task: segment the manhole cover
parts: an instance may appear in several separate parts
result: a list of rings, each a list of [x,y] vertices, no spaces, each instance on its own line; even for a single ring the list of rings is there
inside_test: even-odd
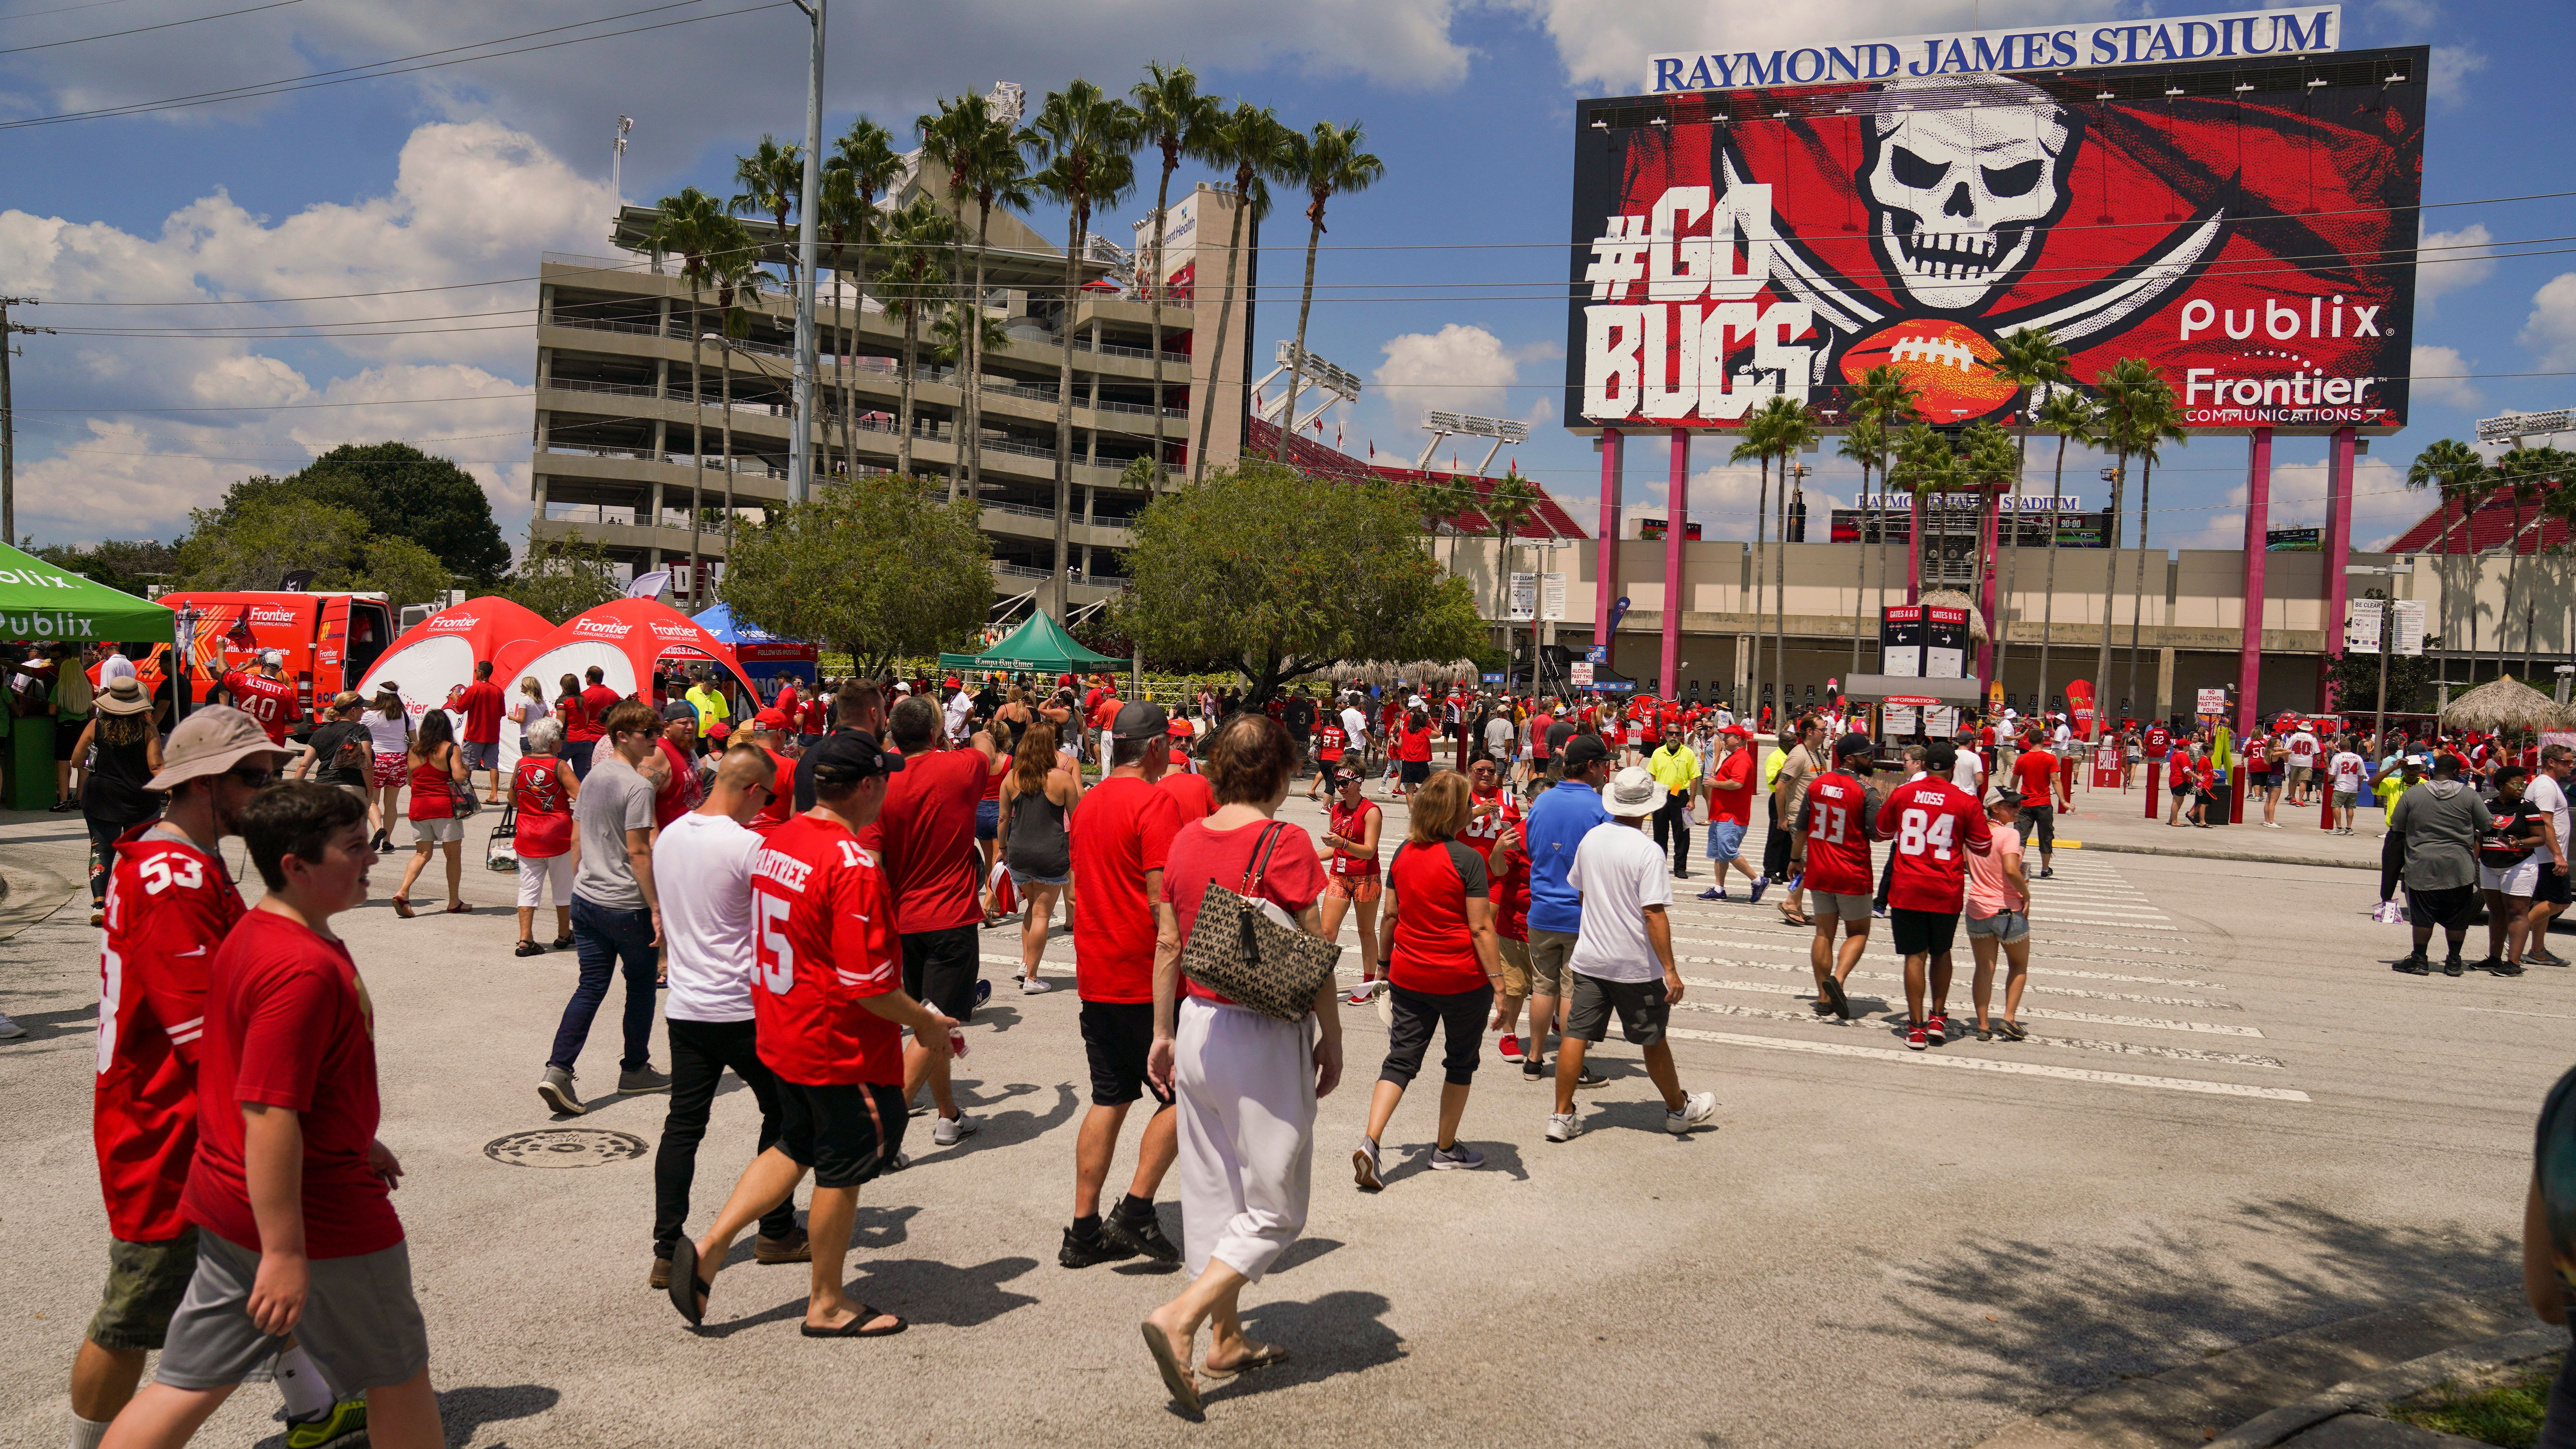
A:
[[[649,1151],[647,1142],[629,1133],[599,1129],[566,1128],[537,1130],[508,1135],[486,1144],[485,1155],[500,1163],[525,1167],[551,1169],[586,1168],[641,1158]]]

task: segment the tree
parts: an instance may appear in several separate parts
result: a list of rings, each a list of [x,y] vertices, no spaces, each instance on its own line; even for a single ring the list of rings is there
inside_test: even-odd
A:
[[[868,277],[868,250],[881,228],[878,201],[903,174],[904,161],[891,150],[891,137],[884,127],[862,115],[854,120],[848,132],[835,141],[832,163],[838,182],[829,197],[846,193],[845,200],[826,201],[828,217],[844,218],[847,231],[858,239],[852,335],[864,320],[864,300]],[[854,396],[847,369],[835,367],[840,386],[840,419],[845,463],[854,475]],[[832,231],[836,277],[840,267],[841,227]],[[854,334],[851,343],[838,351],[856,353]],[[838,320],[839,288],[835,287],[835,315]]]
[[[518,567],[501,583],[501,594],[558,625],[582,613],[622,597],[624,593],[614,574],[603,547],[576,539],[532,540]]]
[[[357,511],[289,494],[225,510],[192,510],[190,536],[179,544],[175,561],[178,587],[192,591],[275,590],[287,574],[310,569],[313,590],[384,591],[396,606],[433,601],[454,586],[445,562],[409,538],[373,534]]]
[[[368,539],[363,552],[360,580],[346,587],[384,592],[395,609],[419,603],[443,602],[453,586],[453,578],[441,559],[407,538],[380,535]]]
[[[973,639],[993,598],[990,552],[971,501],[940,502],[930,496],[924,480],[896,473],[827,481],[807,503],[772,508],[765,523],[741,534],[717,594],[736,616],[784,637],[812,640],[849,655],[862,678],[882,674],[896,658],[933,654]]]
[[[1275,464],[1252,462],[1152,498],[1136,522],[1131,587],[1113,606],[1115,624],[1166,665],[1232,668],[1251,680],[1247,701],[1257,704],[1273,695],[1282,681],[1342,662],[1458,658],[1476,649],[1483,631],[1467,580],[1443,569],[1422,545],[1417,506],[1389,485],[1314,480]]]
[[[2567,455],[2553,446],[2531,447],[2518,444],[2497,458],[2492,471],[2496,491],[2508,494],[2513,506],[2513,526],[2507,547],[2508,570],[2497,635],[2498,671],[2501,676],[2523,552],[2524,512],[2539,502],[2566,469]],[[2532,647],[2530,619],[2525,617],[2525,676],[2529,676]],[[2538,540],[2533,540],[2532,551],[2537,552]]]
[[[2329,657],[2326,668],[2327,682],[2338,708],[2348,713],[2375,713],[2378,707],[2381,660],[2380,654],[2345,651]],[[2387,658],[2387,710],[2399,712],[2416,712],[2430,710],[2434,703],[2434,673],[2431,660],[2426,655],[2392,655]],[[2393,642],[2393,630],[2382,633],[2384,642]]]
[[[1762,565],[1767,528],[1770,514],[1768,486],[1770,459],[1773,451],[1768,431],[1774,424],[1766,408],[1748,415],[1742,436],[1731,451],[1729,462],[1756,460],[1761,471],[1756,513],[1757,532],[1753,551],[1753,575],[1755,586],[1752,615],[1755,626],[1752,637],[1754,653],[1751,675],[1753,693],[1745,712],[1758,720],[1764,682],[1763,667],[1764,642],[1760,622],[1765,609],[1765,586]],[[1611,642],[1605,629],[1596,642],[1606,645]]]
[[[742,228],[725,214],[714,198],[690,186],[657,202],[658,214],[647,243],[654,256],[676,253],[681,259],[681,278],[689,293],[690,384],[692,397],[690,520],[690,573],[693,590],[702,568],[700,533],[703,514],[703,390],[701,376],[703,294],[718,265],[738,247]]]
[[[970,171],[974,149],[995,122],[989,103],[982,95],[969,93],[939,101],[937,113],[918,116],[914,125],[922,138],[921,159],[943,168],[949,207],[948,310],[961,310],[967,305],[964,257],[965,207],[971,188]],[[973,410],[969,375],[977,370],[972,354],[974,337],[964,338],[967,352],[956,365],[960,407],[952,419],[952,460],[948,491],[953,499],[967,470]]]
[[[2148,363],[2136,358],[2122,358],[2096,377],[2096,388],[2102,400],[2101,440],[2112,449],[2116,457],[2106,535],[2105,585],[2101,635],[2094,684],[2096,693],[2095,722],[2097,729],[2106,716],[2116,583],[2117,552],[2120,545],[2122,505],[2129,461],[2147,442],[2145,431],[2157,414],[2148,394],[2152,387],[2163,387],[2161,378]]]
[[[1497,539],[1496,581],[1496,606],[1492,617],[1501,622],[1508,659],[1510,557],[1513,537],[1535,520],[1544,495],[1516,471],[1516,466],[1494,483],[1478,506]]]
[[[1969,592],[1973,608],[1982,597],[1989,562],[1983,544],[1986,511],[1996,507],[2005,484],[2017,476],[2019,461],[2013,438],[1998,425],[1983,420],[1970,424],[1960,435],[1963,470],[1979,498],[1977,545]],[[1990,623],[1992,637],[2000,637],[2010,602],[2008,595]]]
[[[1874,457],[1883,492],[1889,488],[1888,472],[1889,458],[1903,425],[1918,418],[1916,407],[1923,393],[1910,384],[1905,372],[1890,363],[1868,369],[1856,387],[1850,406],[1851,417],[1877,424],[1878,446]],[[1879,535],[1879,602],[1882,612],[1886,606],[1890,569],[1885,532],[1884,508],[1878,511]]]
[[[1360,149],[1364,141],[1361,124],[1356,120],[1345,127],[1319,120],[1305,136],[1290,135],[1285,170],[1304,188],[1311,201],[1305,213],[1310,225],[1294,350],[1291,355],[1286,405],[1275,456],[1284,463],[1295,427],[1317,258],[1328,199],[1333,195],[1362,192],[1385,175],[1382,160]]]
[[[1285,178],[1291,135],[1271,109],[1240,101],[1233,111],[1220,117],[1212,126],[1206,155],[1212,165],[1233,167],[1237,204],[1232,210],[1224,278],[1210,358],[1211,380],[1219,376],[1226,350],[1238,258],[1242,247],[1247,213],[1256,224],[1268,214],[1271,203],[1266,180]],[[1200,400],[1200,419],[1196,444],[1190,451],[1192,481],[1203,480],[1218,389],[1211,385]]]
[[[721,445],[725,536],[728,558],[735,531],[735,468],[733,445],[730,350],[732,342],[748,334],[749,314],[736,305],[741,301],[757,301],[767,277],[758,264],[746,230],[728,218],[738,244],[719,252],[711,273],[717,295],[719,317]],[[690,590],[692,612],[703,606],[707,593],[701,569],[691,569]]]
[[[109,540],[87,547],[52,545],[29,550],[36,556],[66,571],[132,594],[142,595],[150,585],[168,582],[177,566],[177,551],[172,545],[154,541]]]
[[[2457,503],[2462,524],[2468,524],[2490,483],[2487,461],[2470,446],[2455,439],[2442,439],[2424,448],[2411,464],[2404,483],[2411,491],[2435,487],[2445,519],[2434,549],[2444,574],[2438,631],[2447,639],[2456,637],[2449,624],[2449,602],[2454,589],[2452,556],[2448,545],[2452,527],[2448,510]],[[2474,597],[2470,605],[2474,635]]]
[[[2140,537],[2135,569],[2128,683],[2123,696],[2133,702],[2138,699],[2137,675],[2151,507],[2152,470],[2163,442],[2187,444],[2188,438],[2182,427],[2183,411],[2169,384],[2158,374],[2150,385],[2141,386],[2126,402],[2135,424],[2135,446],[2142,465],[2138,514]]]
[[[1854,408],[1845,435],[1837,447],[1837,456],[1859,463],[1861,470],[1861,492],[1867,495],[1872,468],[1886,447],[1885,430],[1874,415]],[[1849,674],[1859,674],[1863,621],[1863,587],[1866,577],[1866,558],[1864,554],[1861,575],[1856,579],[1854,625]],[[1882,528],[1882,590],[1884,586],[1884,545]]]
[[[796,248],[788,241],[787,216],[802,195],[803,153],[799,143],[781,145],[765,133],[751,156],[738,156],[733,181],[743,189],[732,197],[727,209],[736,216],[766,214],[771,216],[787,258],[785,268],[791,289],[797,272]]]
[[[1775,626],[1773,661],[1780,688],[1781,718],[1787,718],[1788,683],[1785,666],[1785,568],[1793,457],[1817,441],[1820,433],[1803,403],[1781,395],[1769,398],[1753,416],[1766,421],[1761,431],[1772,455],[1778,460],[1778,474],[1783,482],[1778,502],[1779,544],[1774,561],[1774,592]],[[1670,520],[1670,528],[1681,529],[1682,519]]]
[[[1162,296],[1168,270],[1164,263],[1169,189],[1173,175],[1184,158],[1210,159],[1212,133],[1221,113],[1215,98],[1199,93],[1194,73],[1186,66],[1167,67],[1157,61],[1148,65],[1147,78],[1131,87],[1130,96],[1147,143],[1159,151],[1162,157],[1154,211],[1154,235],[1151,258],[1152,276],[1140,289],[1152,310],[1150,348],[1153,362],[1154,462],[1158,480],[1166,464]]]
[[[1897,441],[1894,461],[1888,472],[1889,481],[1911,495],[1909,538],[1909,575],[1918,580],[1924,577],[1923,547],[1927,498],[1938,497],[1963,483],[1965,474],[1947,439],[1926,423],[1918,421],[1907,428]]]
[[[1134,188],[1133,155],[1142,138],[1134,110],[1120,100],[1106,96],[1096,84],[1077,78],[1047,97],[1035,121],[1021,133],[1020,145],[1044,167],[1029,179],[1040,192],[1068,208],[1068,234],[1060,324],[1060,370],[1057,403],[1056,493],[1052,586],[1054,615],[1060,622],[1067,611],[1072,449],[1072,357],[1082,255],[1093,210],[1118,205]]]
[[[2004,586],[2005,614],[2009,613],[2011,599],[2017,595],[2020,504],[2027,471],[2027,451],[2040,389],[2072,384],[2071,355],[2047,327],[2024,326],[1999,341],[1997,360],[1985,366],[2016,388],[2019,446],[2013,477],[2014,526],[2008,549],[2010,560]],[[1999,619],[1995,633],[1995,678],[2003,678],[2009,657],[2009,626]]]
[[[996,206],[1025,211],[1035,199],[1017,137],[1005,120],[987,112],[983,128],[970,138],[960,161],[978,207],[971,309],[980,317],[983,313],[990,218]],[[996,323],[973,344],[973,357],[962,366],[968,415],[966,464],[968,490],[980,498],[983,358],[991,348],[1006,348],[1011,344],[1006,330]]]
[[[888,220],[879,290],[886,316],[901,320],[903,335],[898,412],[897,475],[913,474],[916,390],[922,313],[945,291],[946,241],[952,223],[925,197],[919,197]],[[952,474],[950,496],[956,495]]]
[[[496,578],[508,568],[510,555],[481,484],[462,467],[405,443],[391,441],[370,445],[345,444],[334,448],[287,477],[256,476],[236,483],[227,493],[220,511],[229,519],[246,508],[296,496],[358,513],[372,533],[407,537],[439,557],[446,569],[481,584]]]
[[[2060,513],[2065,455],[2070,441],[2092,446],[2099,423],[2099,410],[2089,397],[2072,386],[2053,389],[2038,411],[2036,423],[2040,429],[2056,434],[2059,443],[2053,478],[2038,689],[2038,712],[2045,713],[2047,707],[2053,627],[2054,585],[2061,524]]]

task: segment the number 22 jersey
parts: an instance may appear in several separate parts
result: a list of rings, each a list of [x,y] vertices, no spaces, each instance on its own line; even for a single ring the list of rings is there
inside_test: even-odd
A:
[[[805,813],[768,832],[752,866],[753,990],[758,1055],[784,1081],[811,1086],[865,1083],[900,1086],[903,1078],[900,1030],[861,1003],[901,986],[891,892],[875,858],[842,823]]]
[[[1938,913],[1957,913],[1963,904],[1967,853],[1986,854],[1991,850],[1991,830],[1979,802],[1948,781],[1927,775],[1893,789],[1879,811],[1875,833],[1893,842],[1893,871],[1889,901],[1891,908]]]

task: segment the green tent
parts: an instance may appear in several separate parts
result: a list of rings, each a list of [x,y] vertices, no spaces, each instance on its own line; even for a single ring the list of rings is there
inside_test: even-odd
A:
[[[1071,637],[1054,619],[1040,610],[1004,641],[980,654],[941,654],[940,667],[944,670],[1004,671],[1027,671],[1053,675],[1126,666],[1130,661],[1090,650]]]
[[[174,642],[175,613],[170,609],[92,581],[0,543],[0,640],[37,643]]]

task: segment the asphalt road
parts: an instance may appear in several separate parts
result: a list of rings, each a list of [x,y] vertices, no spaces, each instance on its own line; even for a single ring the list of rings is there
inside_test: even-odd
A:
[[[1221,1432],[1248,1442],[1481,1445],[1607,1435],[1649,1445],[1964,1445],[2066,1396],[2276,1333],[2420,1299],[2511,1284],[2532,1111],[2570,1056],[2576,972],[2418,979],[2389,972],[2404,930],[2370,923],[2371,877],[2358,871],[2068,852],[2040,891],[2030,1039],[1906,1053],[1884,1018],[1903,1004],[1882,928],[1855,987],[1870,1020],[1820,1024],[1805,1009],[1804,938],[1765,905],[1684,903],[1675,914],[1689,990],[1677,1052],[1686,1086],[1719,1093],[1717,1130],[1671,1139],[1632,1048],[1601,1051],[1612,1084],[1584,1095],[1585,1136],[1544,1143],[1545,1091],[1488,1055],[1462,1134],[1490,1160],[1483,1173],[1428,1173],[1434,1094],[1417,1090],[1389,1131],[1385,1193],[1355,1193],[1345,1169],[1385,1037],[1372,1012],[1351,1012],[1349,1080],[1322,1108],[1309,1228],[1280,1271],[1246,1295],[1252,1332],[1290,1346],[1295,1361],[1211,1391],[1205,1428],[1169,1408],[1134,1327],[1177,1283],[1134,1265],[1069,1272],[1055,1265],[1084,1081],[1066,941],[1047,951],[1056,993],[1025,999],[1010,987],[1016,930],[986,936],[996,997],[974,1023],[964,1091],[986,1130],[949,1150],[912,1136],[916,1165],[865,1190],[851,1272],[857,1293],[914,1321],[894,1340],[822,1343],[797,1337],[805,1270],[746,1266],[723,1277],[707,1329],[693,1333],[646,1284],[657,1097],[597,1099],[615,1079],[614,997],[581,1064],[596,1109],[575,1125],[639,1138],[646,1156],[560,1170],[504,1164],[486,1144],[558,1126],[532,1090],[573,972],[569,953],[515,960],[506,911],[400,921],[381,903],[342,919],[376,1002],[387,1139],[410,1169],[399,1195],[454,1445],[1164,1444]],[[103,1277],[105,1236],[88,1130],[97,937],[76,904],[0,944],[0,1004],[33,1032],[0,1048],[0,1169],[13,1185],[0,1212],[11,1299],[0,1319],[0,1444],[62,1442],[64,1374]],[[752,1149],[751,1097],[728,1091],[700,1160],[699,1225]],[[78,818],[13,815],[0,824],[0,856],[78,877]],[[254,1385],[220,1413],[202,1443],[278,1443],[274,1393]],[[469,867],[468,899],[500,907],[510,879]],[[379,902],[399,877],[397,856],[377,868]]]

